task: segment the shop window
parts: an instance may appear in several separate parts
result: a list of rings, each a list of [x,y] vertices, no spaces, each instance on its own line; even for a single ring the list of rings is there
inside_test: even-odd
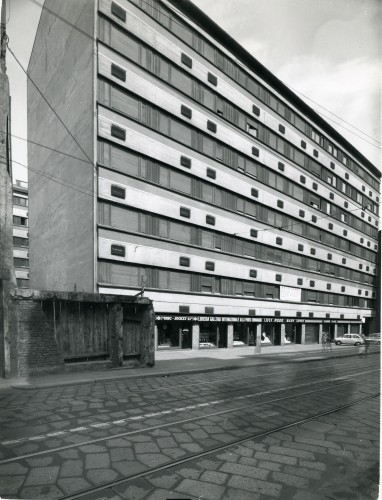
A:
[[[285,126],[281,124],[280,123],[278,127],[279,131],[280,132],[283,134],[285,134]]]
[[[275,276],[275,280],[279,282],[283,281],[282,280],[282,275],[280,274],[276,274]]]
[[[257,198],[259,194],[259,193],[258,189],[254,188],[251,188],[251,194],[252,196]]]
[[[111,134],[112,136],[124,141],[126,140],[126,130],[122,128],[115,125],[111,125]]]
[[[179,305],[179,313],[189,313],[190,311],[190,307],[188,306],[183,305]]]
[[[208,177],[212,179],[216,179],[216,170],[209,168],[208,167],[206,171],[207,177]]]
[[[214,271],[215,269],[215,263],[210,261],[207,261],[205,264],[205,269],[209,271]]]
[[[122,199],[125,199],[126,191],[125,189],[118,186],[112,185],[111,188],[111,196]]]
[[[256,156],[257,158],[259,155],[259,149],[255,147],[252,147],[252,155]]]
[[[207,129],[212,132],[215,133],[216,133],[217,129],[217,125],[213,122],[209,120],[207,122]]]
[[[217,77],[211,73],[209,72],[208,71],[208,76],[207,78],[209,83],[210,83],[215,86],[217,86]]]
[[[179,260],[179,265],[183,267],[190,267],[190,258],[186,257],[180,257]]]
[[[191,212],[191,210],[185,207],[180,207],[180,216],[187,218],[190,218]]]
[[[191,57],[190,57],[184,53],[182,53],[181,56],[181,62],[186,66],[190,68],[192,68],[192,61]]]
[[[254,238],[257,238],[258,236],[258,230],[252,229],[250,231],[250,236]]]
[[[180,159],[180,165],[185,167],[187,168],[191,168],[191,159],[187,157],[183,156],[181,156]]]
[[[285,164],[281,162],[278,162],[278,168],[280,171],[284,171],[285,169]]]
[[[259,108],[255,105],[253,105],[252,108],[253,115],[254,113],[256,116],[260,116],[260,108]]]
[[[111,255],[113,255],[121,257],[125,257],[126,251],[125,246],[112,244],[111,247]]]
[[[192,117],[192,110],[186,106],[185,105],[181,105],[181,114],[187,118],[191,119]]]
[[[126,71],[122,68],[112,63],[111,66],[111,74],[122,81],[126,81]]]
[[[121,7],[117,4],[113,2],[111,4],[111,12],[114,16],[123,21],[126,22],[126,10]]]

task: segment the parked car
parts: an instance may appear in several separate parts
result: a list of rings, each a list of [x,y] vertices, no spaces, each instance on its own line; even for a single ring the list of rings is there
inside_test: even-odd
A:
[[[335,340],[335,344],[338,345],[352,345],[357,346],[365,344],[365,337],[361,334],[346,334],[341,337],[337,337]]]
[[[367,338],[366,336],[366,342],[373,345],[380,345],[381,341],[381,333],[372,333],[374,334],[370,334]]]
[[[199,345],[199,347],[216,347],[216,345],[214,343],[210,342],[200,342]]]

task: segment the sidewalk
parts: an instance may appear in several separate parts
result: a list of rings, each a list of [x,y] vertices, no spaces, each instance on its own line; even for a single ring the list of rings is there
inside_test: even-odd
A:
[[[213,371],[224,369],[232,369],[250,366],[276,363],[282,359],[286,362],[290,357],[296,361],[330,359],[345,356],[358,356],[362,351],[362,347],[358,348],[351,346],[332,346],[332,351],[322,352],[322,345],[289,345],[285,346],[270,346],[262,347],[261,354],[255,354],[255,347],[238,347],[227,349],[178,350],[159,351],[155,352],[155,366],[139,368],[119,368],[99,370],[95,371],[90,361],[89,364],[89,371],[71,372],[13,379],[0,379],[0,391],[9,388],[24,389],[24,390],[84,383],[93,383],[110,380],[142,378],[160,376],[167,376],[185,373],[197,373]],[[369,354],[379,354],[380,349],[370,349]]]

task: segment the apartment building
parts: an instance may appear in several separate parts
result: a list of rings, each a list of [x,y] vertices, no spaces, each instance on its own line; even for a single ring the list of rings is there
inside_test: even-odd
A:
[[[13,256],[14,264],[17,286],[20,288],[29,288],[29,260],[28,223],[28,183],[20,180],[15,180],[13,184]]]
[[[194,348],[319,342],[324,331],[334,338],[342,334],[374,331],[378,244],[380,172],[356,149],[240,45],[188,0],[84,0],[73,2],[45,1],[28,69],[30,77],[51,105],[51,109],[28,81],[28,120],[30,177],[29,184],[31,224],[30,249],[31,258],[30,281],[34,288],[134,295],[141,291],[155,302],[157,348]]]

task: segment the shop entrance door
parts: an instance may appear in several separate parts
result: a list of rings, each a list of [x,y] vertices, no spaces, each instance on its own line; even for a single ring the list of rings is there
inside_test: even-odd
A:
[[[227,325],[223,324],[220,324],[217,329],[218,331],[218,347],[221,348],[227,348]]]
[[[300,324],[292,323],[286,323],[285,326],[285,338],[284,343],[286,344],[297,343],[301,343],[301,326]]]

